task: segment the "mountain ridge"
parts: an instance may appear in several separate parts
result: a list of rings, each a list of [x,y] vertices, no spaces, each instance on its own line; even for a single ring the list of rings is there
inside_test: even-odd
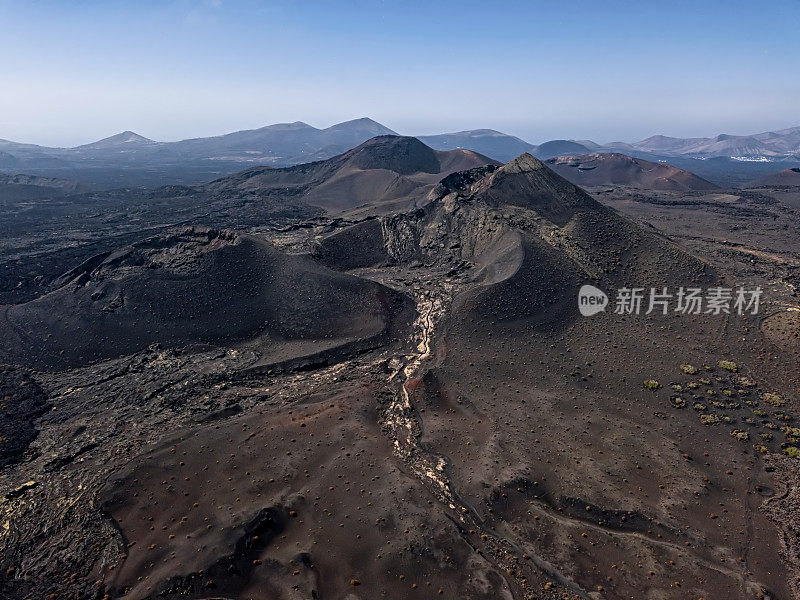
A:
[[[344,152],[371,138],[382,135],[399,135],[395,131],[368,117],[362,117],[320,128],[299,121],[279,123],[207,137],[192,138],[171,142],[155,141],[129,130],[73,148],[52,148],[0,139],[0,169],[49,177],[76,179],[97,189],[133,186],[150,188],[166,185],[192,185],[240,171],[250,165],[282,167],[328,159]],[[484,128],[415,137],[436,150],[468,149],[505,163],[525,152],[542,159],[566,155],[580,155],[595,152],[620,152],[647,160],[680,159],[687,162],[679,166],[726,185],[739,185],[767,172],[769,162],[800,162],[800,126],[746,136],[720,134],[714,137],[677,138],[658,134],[637,142],[596,143],[590,140],[552,140],[536,145],[497,130]],[[724,163],[713,164],[707,159],[718,159]]]
[[[507,144],[517,144],[522,150],[515,156],[527,151],[533,154],[543,146],[557,142],[582,145],[589,149],[626,147],[646,151],[682,154],[707,154],[715,156],[725,156],[724,152],[731,148],[750,146],[754,149],[776,156],[788,153],[800,153],[800,126],[745,135],[721,133],[711,137],[679,137],[657,134],[632,142],[619,141],[599,143],[586,139],[553,139],[535,145],[519,137],[489,128],[480,128],[435,134],[413,135],[435,149],[445,150],[463,148],[479,151],[475,148],[464,146],[464,142],[476,144],[486,140],[504,140]],[[261,133],[285,131],[344,132],[351,133],[355,130],[367,130],[373,134],[369,137],[380,135],[401,135],[369,117],[360,117],[320,128],[301,121],[269,124],[258,128],[238,130],[211,136],[192,137],[170,142],[157,141],[128,130],[91,142],[69,147],[52,147],[0,139],[0,148],[18,148],[67,151],[71,150],[96,148],[123,143],[135,143],[158,144],[163,146],[178,145]],[[789,144],[784,143],[785,138],[789,139]]]

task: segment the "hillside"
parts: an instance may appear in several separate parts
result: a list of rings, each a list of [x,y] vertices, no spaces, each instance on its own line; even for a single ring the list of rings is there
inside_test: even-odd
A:
[[[20,174],[6,175],[0,173],[0,202],[14,202],[62,196],[88,191],[89,187],[72,180],[51,178]]]
[[[321,353],[331,355],[389,335],[404,310],[403,298],[376,284],[335,273],[301,257],[287,256],[262,240],[242,234],[211,229],[189,228],[168,232],[95,257],[67,273],[54,283],[55,290],[33,301],[8,307],[0,318],[0,332],[4,340],[0,353],[0,361],[44,369],[74,367],[138,352],[154,344],[195,348],[250,342],[259,348],[265,362],[283,362]]]
[[[469,150],[435,151],[415,138],[394,136],[378,136],[344,153],[324,161],[277,169],[261,167],[252,169],[213,182],[200,189],[217,194],[249,193],[261,196],[280,195],[333,212],[345,212],[366,204],[372,212],[377,209],[384,211],[402,206],[407,206],[423,196],[441,179],[450,173],[497,162]]]
[[[701,191],[717,189],[716,185],[686,171],[665,163],[656,163],[618,153],[596,153],[594,154],[560,156],[546,161],[548,166],[570,181],[581,186],[615,185],[656,190]]]
[[[746,187],[781,186],[788,186],[793,187],[800,186],[800,168],[794,167],[769,175],[757,179],[749,183]]]

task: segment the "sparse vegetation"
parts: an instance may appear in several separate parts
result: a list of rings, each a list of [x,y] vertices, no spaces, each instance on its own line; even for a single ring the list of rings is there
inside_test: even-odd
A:
[[[646,379],[643,383],[646,388],[651,390],[655,390],[660,389],[661,385],[658,381],[651,379]]]
[[[727,360],[720,360],[718,363],[718,367],[726,370],[732,372],[737,372],[737,365],[735,362]]]
[[[793,446],[788,446],[782,450],[787,455],[793,458],[800,458],[800,448]]]
[[[704,414],[700,416],[700,420],[702,424],[707,425],[718,423],[720,419],[717,415],[712,413],[707,413],[709,414]]]
[[[756,387],[756,382],[752,378],[744,376],[738,376],[736,379],[739,384],[743,387]]]
[[[786,401],[779,393],[775,392],[764,392],[761,397],[762,401],[774,407],[781,407],[785,405]]]

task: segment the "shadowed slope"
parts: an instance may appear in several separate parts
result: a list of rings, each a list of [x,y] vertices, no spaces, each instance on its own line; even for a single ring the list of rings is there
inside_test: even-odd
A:
[[[495,226],[519,233],[518,261],[504,276],[460,292],[442,324],[429,365],[408,391],[421,420],[422,444],[431,455],[445,459],[452,488],[478,525],[547,566],[586,597],[688,597],[747,599],[759,593],[772,598],[789,594],[779,548],[769,541],[779,538],[774,524],[757,508],[764,498],[752,495],[753,484],[773,485],[752,445],[770,433],[747,400],[757,398],[736,375],[710,365],[705,375],[691,376],[681,372],[680,363],[715,365],[725,357],[763,373],[767,343],[753,332],[752,319],[707,315],[647,314],[646,299],[639,316],[613,315],[614,291],[624,285],[655,287],[723,284],[721,275],[656,233],[640,227],[599,204],[532,157],[523,156],[503,168],[473,177],[454,175],[434,203],[443,212],[479,211],[486,204],[496,209]],[[587,281],[609,293],[612,305],[604,313],[585,319],[577,311],[577,289]],[[791,389],[791,369],[784,363],[783,376],[755,384]],[[641,383],[647,378],[659,381],[659,391],[651,391]],[[772,441],[770,451],[781,451],[779,441]],[[735,428],[748,432],[737,437],[730,433]]]
[[[405,307],[401,296],[377,284],[333,272],[305,258],[285,255],[268,243],[251,236],[225,231],[195,228],[174,231],[92,259],[60,278],[58,289],[32,302],[5,307],[0,322],[4,342],[1,352],[5,360],[46,368],[74,366],[140,351],[155,342],[166,346],[229,345],[257,339],[266,356],[281,360],[334,348],[385,334]]]

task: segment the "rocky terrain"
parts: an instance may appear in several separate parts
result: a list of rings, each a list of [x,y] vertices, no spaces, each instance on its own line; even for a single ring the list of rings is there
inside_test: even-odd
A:
[[[152,190],[121,189],[110,192],[91,192],[63,197],[50,197],[34,203],[14,202],[0,205],[4,215],[0,222],[0,253],[4,259],[0,264],[0,303],[21,302],[49,292],[53,281],[75,266],[100,254],[112,252],[124,245],[175,226],[212,224],[215,228],[256,229],[263,226],[296,228],[299,224],[327,212],[346,220],[356,220],[411,206],[448,173],[481,165],[499,163],[468,150],[435,151],[413,138],[382,135],[332,159],[286,168],[257,167],[205,184],[193,186],[168,186]]]
[[[0,247],[6,267],[0,323],[2,363],[0,595],[9,598],[476,598],[627,598],[800,599],[797,504],[800,476],[797,392],[800,388],[797,211],[763,192],[651,191],[600,185],[584,191],[527,153],[503,165],[471,152],[436,152],[413,139],[381,136],[333,159],[286,169],[254,169],[204,185],[64,204],[52,203],[13,212],[15,236]],[[766,293],[758,315],[660,313],[579,315],[576,294],[586,282],[610,293],[624,286],[656,287],[762,285]]]

